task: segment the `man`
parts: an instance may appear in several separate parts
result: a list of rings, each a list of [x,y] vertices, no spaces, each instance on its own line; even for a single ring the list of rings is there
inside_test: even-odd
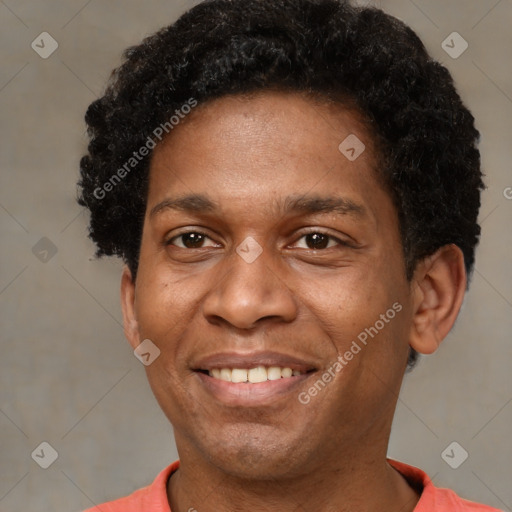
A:
[[[337,0],[213,0],[199,4],[171,25],[127,51],[125,63],[115,72],[105,95],[90,106],[86,116],[91,140],[88,154],[81,160],[80,203],[91,211],[90,232],[100,255],[119,255],[127,263],[122,278],[122,303],[126,338],[144,363],[154,395],[173,426],[180,459],[161,472],[153,484],[125,498],[90,509],[103,512],[346,511],[442,511],[497,510],[463,500],[451,491],[436,488],[421,470],[386,458],[391,425],[404,371],[413,366],[418,353],[432,354],[453,326],[464,297],[480,231],[477,220],[483,186],[473,117],[460,101],[448,71],[429,57],[417,36],[401,22],[374,8],[358,8]]]

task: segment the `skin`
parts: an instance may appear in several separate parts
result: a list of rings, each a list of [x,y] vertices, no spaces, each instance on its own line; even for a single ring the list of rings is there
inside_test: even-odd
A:
[[[199,106],[155,149],[151,163],[147,206],[136,283],[125,267],[121,288],[126,337],[134,348],[148,337],[162,352],[146,370],[154,395],[173,426],[181,464],[167,484],[172,512],[199,511],[409,511],[414,509],[419,496],[385,460],[390,430],[410,346],[422,353],[433,353],[451,328],[461,306],[466,283],[462,252],[450,244],[418,264],[412,282],[406,279],[396,208],[377,178],[378,158],[369,135],[357,113],[341,106],[322,104],[300,94],[265,92],[246,97],[224,97]],[[194,369],[201,358],[223,351],[241,352],[271,350],[307,360],[317,369],[295,389],[262,406],[237,407],[215,400]],[[308,390],[365,329],[371,326],[397,302],[403,307],[307,405],[297,399],[299,392]],[[345,198],[360,207],[360,212],[285,212],[284,198],[297,195]],[[193,193],[204,195],[219,205],[217,211],[186,211],[164,208],[151,216],[151,211],[164,200]],[[350,134],[356,134],[367,148],[355,161],[349,161],[337,147]],[[248,264],[235,250],[250,235],[263,248],[259,258]],[[320,248],[304,228],[328,235]],[[201,232],[207,236],[192,243],[178,234]]]

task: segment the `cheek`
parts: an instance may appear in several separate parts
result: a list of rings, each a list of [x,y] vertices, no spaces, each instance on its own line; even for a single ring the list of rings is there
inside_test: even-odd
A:
[[[198,291],[192,280],[186,278],[178,273],[171,271],[162,254],[155,254],[150,257],[141,252],[141,258],[137,280],[136,293],[136,305],[139,323],[143,325],[146,320],[150,320],[150,326],[154,327],[160,324],[173,323],[180,320],[183,312],[195,298]]]
[[[186,305],[180,301],[180,293],[173,290],[171,284],[160,278],[156,277],[149,279],[142,273],[138,277],[135,299],[135,308],[141,341],[149,338],[160,350],[159,362],[165,362],[166,365],[175,361],[178,347],[178,343],[184,328]]]
[[[162,409],[168,417],[173,419],[182,414],[190,400],[187,384],[187,379],[191,377],[188,372],[183,370],[186,366],[186,361],[184,356],[186,347],[181,341],[190,322],[189,316],[191,309],[187,301],[187,295],[183,293],[181,287],[177,283],[173,283],[153,266],[150,273],[141,272],[138,277],[136,296],[136,311],[141,340],[150,339],[160,351],[158,357],[149,365],[145,369],[149,384],[156,398]]]
[[[173,395],[177,400],[180,390],[190,375],[187,356],[193,347],[194,337],[187,336],[197,321],[197,313],[200,309],[199,304],[203,293],[196,280],[185,279],[172,272],[163,264],[145,262],[141,272],[138,277],[136,292],[136,312],[141,340],[150,339],[160,350],[160,356],[146,369],[149,381],[156,395]]]
[[[335,352],[331,357],[343,356],[346,363],[346,371],[358,373],[358,368],[364,361],[366,366],[395,368],[395,364],[400,363],[403,354],[407,349],[407,340],[403,326],[406,318],[403,290],[399,279],[384,276],[382,271],[375,268],[364,272],[343,275],[344,270],[340,271],[339,276],[315,287],[316,292],[309,290],[307,294],[307,307],[332,343]]]
[[[398,292],[395,286],[382,279],[381,273],[377,270],[373,270],[370,265],[364,267],[342,268],[331,274],[315,279],[313,285],[309,282],[308,286],[302,286],[300,292],[308,309],[314,311],[315,315],[322,319],[331,326],[353,333],[354,329],[360,329],[374,323],[398,298]]]

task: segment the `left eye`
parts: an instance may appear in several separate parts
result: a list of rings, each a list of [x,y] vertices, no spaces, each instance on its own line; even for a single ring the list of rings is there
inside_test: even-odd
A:
[[[303,248],[315,250],[329,248],[338,245],[346,245],[344,242],[332,236],[325,233],[319,232],[313,232],[303,235],[299,240],[305,239],[306,247]]]

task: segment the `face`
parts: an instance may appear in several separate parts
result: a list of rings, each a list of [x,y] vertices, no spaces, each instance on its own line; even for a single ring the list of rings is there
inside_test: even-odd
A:
[[[225,97],[197,107],[153,152],[137,282],[125,294],[131,305],[132,345],[149,338],[162,353],[146,370],[153,393],[174,427],[178,451],[236,476],[265,478],[291,476],[338,459],[384,452],[408,353],[408,334],[411,322],[410,287],[405,277],[397,214],[389,196],[375,177],[379,163],[370,137],[354,113],[337,106],[316,103],[300,95],[264,92],[250,98]],[[354,161],[350,146],[344,154],[337,146],[352,133],[365,144],[365,149]]]

